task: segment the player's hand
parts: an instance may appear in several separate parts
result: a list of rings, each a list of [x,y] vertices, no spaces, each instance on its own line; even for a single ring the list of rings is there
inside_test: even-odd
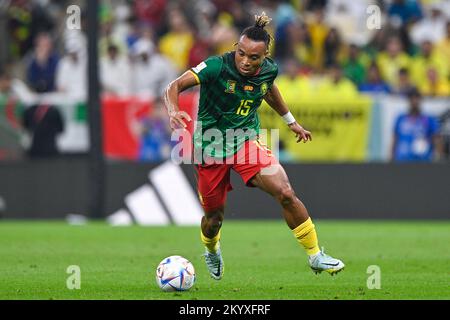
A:
[[[181,129],[186,129],[187,125],[185,121],[189,122],[191,121],[191,117],[184,111],[174,111],[169,113],[170,125],[170,126],[172,130]]]
[[[304,144],[305,143],[309,140],[310,141],[312,141],[312,136],[310,131],[306,130],[296,122],[293,123],[289,125],[289,127],[295,134],[297,139],[297,143],[303,140]]]

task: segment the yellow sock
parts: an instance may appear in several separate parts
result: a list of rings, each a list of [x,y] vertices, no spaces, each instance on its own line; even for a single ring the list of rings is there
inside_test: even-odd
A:
[[[202,230],[201,233],[201,240],[202,242],[210,253],[216,253],[219,247],[219,242],[221,234],[221,233],[220,229],[219,231],[216,236],[215,236],[212,238],[208,238],[205,236],[204,236]]]
[[[297,239],[299,243],[304,247],[308,255],[312,255],[317,254],[320,250],[318,244],[318,240],[314,225],[310,217],[307,220],[298,226],[294,229],[292,231],[294,235]]]

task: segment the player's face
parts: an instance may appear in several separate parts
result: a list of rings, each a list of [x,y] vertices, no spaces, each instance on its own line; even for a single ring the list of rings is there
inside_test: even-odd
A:
[[[255,41],[248,38],[247,36],[243,35],[240,39],[237,45],[235,57],[235,63],[238,70],[242,75],[249,76],[254,75],[258,70],[265,58],[267,53],[267,49],[266,44],[262,41]]]

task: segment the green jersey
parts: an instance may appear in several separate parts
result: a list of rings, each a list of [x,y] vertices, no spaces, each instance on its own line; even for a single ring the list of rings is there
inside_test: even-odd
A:
[[[278,73],[277,64],[269,58],[265,59],[258,73],[252,76],[245,76],[240,74],[235,65],[235,51],[219,56],[213,56],[191,69],[201,86],[197,122],[194,135],[194,149],[197,155],[200,149],[202,155],[217,158],[224,158],[234,155],[247,140],[256,138],[259,132],[260,124],[257,111],[262,102],[264,96],[271,87]]]

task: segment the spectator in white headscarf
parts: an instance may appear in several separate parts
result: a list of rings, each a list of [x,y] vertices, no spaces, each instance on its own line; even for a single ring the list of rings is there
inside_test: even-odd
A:
[[[130,78],[131,70],[130,64],[127,57],[120,54],[118,46],[114,44],[109,44],[107,50],[107,54],[100,59],[100,82],[104,93],[120,96],[125,96],[130,94],[131,90]]]
[[[82,43],[78,41],[68,41],[66,44],[66,54],[60,61],[57,68],[56,77],[56,87],[58,92],[63,93],[70,99],[81,102],[87,100],[87,64],[86,57]]]
[[[132,50],[133,60],[134,58],[132,77],[132,82],[133,92],[138,95],[148,97],[155,99],[162,96],[164,89],[177,75],[176,69],[168,59],[156,52],[154,44],[149,40],[144,38],[139,40],[133,45]]]

